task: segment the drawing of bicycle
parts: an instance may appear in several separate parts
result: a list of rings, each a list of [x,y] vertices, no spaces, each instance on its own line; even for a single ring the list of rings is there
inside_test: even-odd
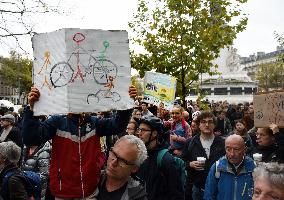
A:
[[[108,77],[111,76],[115,79],[117,75],[117,65],[115,64],[111,61],[107,59],[102,59],[104,60],[97,60],[92,64],[88,66],[84,66],[84,65],[81,66],[83,70],[84,74],[81,75],[85,78],[87,74],[92,74],[94,79],[97,84],[103,85],[107,83],[108,83]],[[66,86],[69,83],[71,83],[74,76],[75,71],[74,70],[68,62],[59,62],[54,65],[51,69],[50,74],[50,81],[52,85],[54,88]]]
[[[110,99],[114,102],[120,101],[121,97],[117,92],[115,92],[108,90],[104,89],[100,89],[99,91],[94,94],[89,94],[87,97],[87,102],[89,105],[91,101],[92,102],[98,103],[101,99],[106,98],[106,99]]]
[[[104,50],[100,52],[99,51],[100,55],[98,57],[94,57],[91,53],[80,46],[80,43],[85,40],[84,34],[80,33],[76,33],[73,37],[73,41],[78,45],[73,51],[69,57],[67,61],[58,62],[51,68],[50,75],[50,81],[54,88],[59,87],[65,86],[69,83],[73,82],[78,75],[84,83],[84,78],[88,74],[93,74],[94,79],[97,84],[103,85],[108,83],[108,77],[111,76],[115,80],[117,73],[117,65],[110,60],[105,58],[105,54],[108,47],[109,47],[109,43],[106,41],[103,42]],[[71,59],[75,59],[76,65],[77,65],[75,70],[70,64],[75,62],[71,62]],[[82,57],[86,58],[83,60],[87,63],[81,63]],[[85,60],[88,59],[88,62]],[[83,74],[82,72],[83,69]]]

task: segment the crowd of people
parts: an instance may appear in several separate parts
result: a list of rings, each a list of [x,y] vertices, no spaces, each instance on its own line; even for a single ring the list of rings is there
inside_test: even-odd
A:
[[[171,109],[166,109],[162,103],[158,106],[150,105],[144,102],[136,102],[135,109],[89,114],[78,114],[70,113],[66,115],[38,116],[33,116],[33,106],[40,98],[40,92],[34,86],[28,96],[29,104],[18,117],[12,112],[3,113],[0,122],[1,126],[0,145],[0,199],[31,199],[31,194],[27,189],[30,184],[23,175],[23,171],[33,171],[40,177],[41,185],[41,197],[32,196],[33,199],[77,200],[81,199],[114,200],[215,200],[268,199],[279,200],[284,199],[284,131],[275,124],[260,128],[255,127],[253,118],[254,112],[252,103],[240,104],[230,104],[226,101],[220,102],[207,102],[205,107],[195,102],[187,102],[185,108],[181,106],[181,102],[176,102]],[[130,98],[136,98],[137,92],[135,87],[130,86],[129,91]]]

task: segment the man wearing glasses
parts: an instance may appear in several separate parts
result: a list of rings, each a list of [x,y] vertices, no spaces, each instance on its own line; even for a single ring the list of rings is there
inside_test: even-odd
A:
[[[126,199],[131,200],[147,200],[147,195],[146,190],[142,184],[130,176],[136,172],[147,157],[147,151],[143,141],[135,136],[131,135],[127,135],[120,138],[115,144],[113,148],[111,148],[107,162],[107,167],[105,172],[103,172],[98,188],[99,193],[96,200],[122,200]]]
[[[216,125],[216,117],[212,113],[207,111],[204,111],[198,116],[196,121],[200,131],[200,134],[195,135],[191,140],[187,150],[184,154],[184,159],[188,161],[189,165],[188,172],[189,176],[188,178],[189,184],[193,184],[192,191],[192,198],[195,200],[202,200],[205,186],[206,178],[208,174],[210,168],[214,163],[216,161],[220,158],[225,155],[224,139],[218,136],[214,136],[214,129]]]
[[[175,163],[173,156],[167,151],[160,160],[162,165],[158,166],[158,153],[166,148],[163,142],[163,124],[160,118],[158,118],[152,115],[153,116],[144,116],[141,118],[139,128],[137,129],[137,133],[140,139],[144,142],[148,152],[148,158],[141,166],[137,173],[138,177],[145,181],[148,200],[183,200],[183,188],[181,178]]]

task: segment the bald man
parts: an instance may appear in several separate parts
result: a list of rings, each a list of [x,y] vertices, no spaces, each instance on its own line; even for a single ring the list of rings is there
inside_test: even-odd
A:
[[[254,161],[249,157],[245,156],[245,149],[246,151],[245,143],[242,137],[234,134],[229,136],[225,141],[225,145],[226,155],[217,161],[211,168],[208,175],[206,182],[204,196],[204,200],[240,200],[238,199],[247,200],[251,200],[249,193],[250,189],[253,188],[253,182],[252,173],[255,167]]]

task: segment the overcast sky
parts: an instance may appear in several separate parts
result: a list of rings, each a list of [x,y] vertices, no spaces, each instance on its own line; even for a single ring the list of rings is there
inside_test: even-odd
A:
[[[125,29],[129,31],[128,24],[137,8],[137,0],[105,0],[101,1],[95,0],[61,0],[60,4],[72,12],[68,17],[54,15],[43,18],[37,18],[36,32],[47,32],[56,30],[64,27],[81,28],[115,30],[120,30]],[[242,56],[248,56],[253,53],[260,51],[270,52],[276,50],[277,43],[274,37],[274,31],[283,34],[284,32],[284,11],[283,13],[284,5],[284,0],[248,0],[248,4],[244,5],[243,9],[249,16],[247,28],[244,32],[240,33],[234,43],[234,46],[238,49],[238,53]],[[29,39],[23,39],[24,45],[26,49],[31,52],[31,43]],[[2,47],[0,50],[0,55],[7,55],[8,50],[10,49]],[[49,0],[55,2],[56,0]]]

